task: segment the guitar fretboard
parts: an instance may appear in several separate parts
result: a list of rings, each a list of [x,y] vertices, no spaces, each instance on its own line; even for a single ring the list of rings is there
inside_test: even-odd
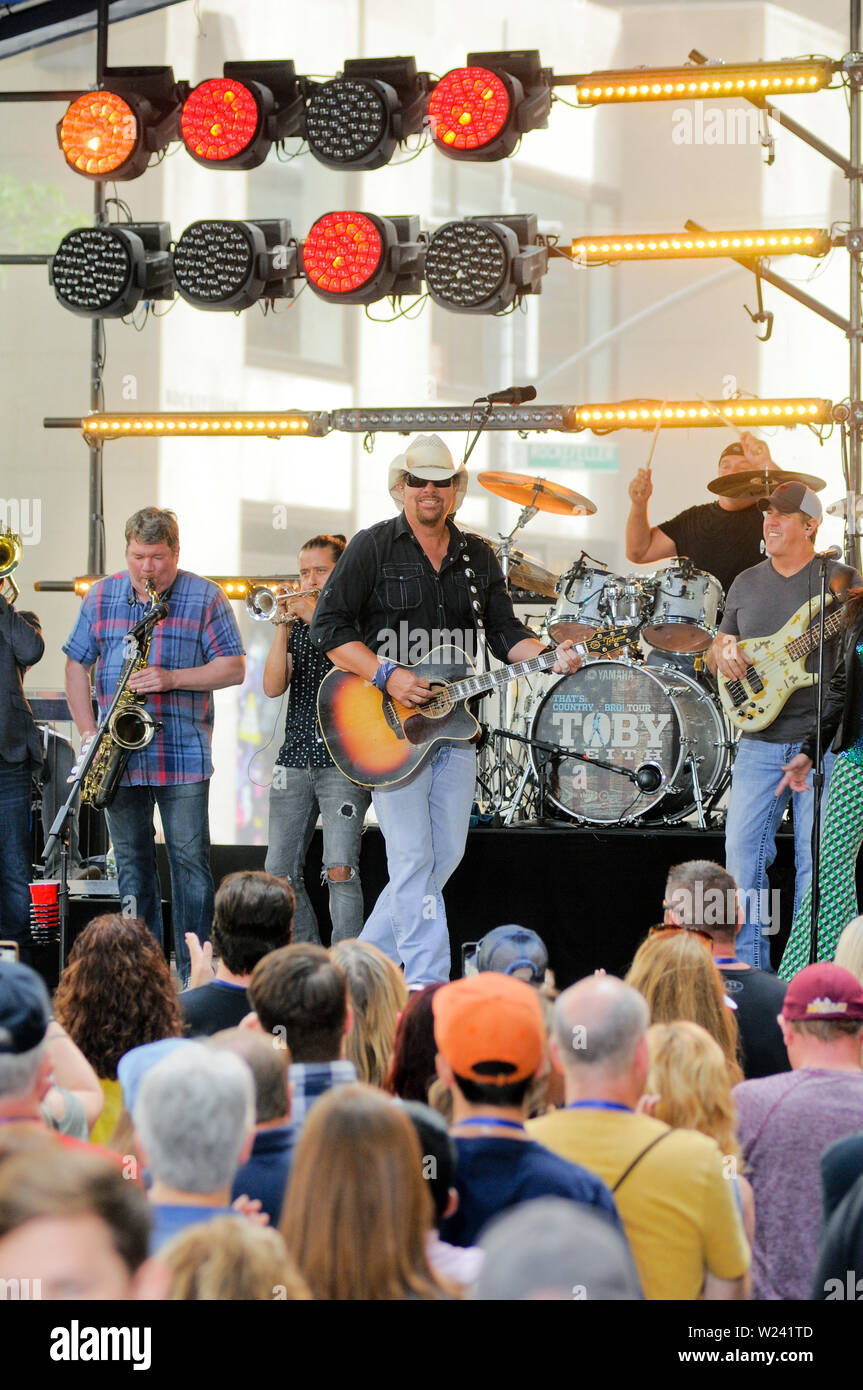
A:
[[[447,695],[454,700],[460,700],[483,694],[512,680],[551,669],[557,659],[556,652],[547,652],[527,660],[509,665],[492,672],[477,674],[452,683],[447,688]],[[572,650],[583,658],[588,654],[588,648],[581,644],[574,644]]]
[[[819,634],[819,624],[817,623],[808,630],[786,644],[786,650],[790,657],[795,660],[805,656],[817,645]],[[843,610],[840,608],[833,611],[824,623],[824,635],[826,640],[834,636],[840,629],[843,619]]]

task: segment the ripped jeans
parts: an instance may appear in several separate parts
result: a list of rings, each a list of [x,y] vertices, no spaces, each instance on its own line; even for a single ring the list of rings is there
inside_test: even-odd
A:
[[[327,883],[332,931],[331,944],[358,936],[363,926],[363,898],[359,870],[360,841],[364,818],[371,800],[370,791],[349,781],[337,768],[294,768],[275,765],[269,805],[269,843],[265,866],[267,872],[290,879],[296,896],[292,941],[320,943],[319,926],[304,883],[304,863],[320,812],[323,831],[323,864],[322,881]],[[349,869],[349,877],[343,880],[330,878],[330,870]]]

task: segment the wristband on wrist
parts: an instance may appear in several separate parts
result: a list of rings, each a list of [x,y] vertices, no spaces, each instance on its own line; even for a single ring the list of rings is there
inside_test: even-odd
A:
[[[382,693],[386,692],[386,687],[388,680],[393,672],[397,669],[398,663],[389,659],[382,659],[377,669],[372,678],[372,684]]]

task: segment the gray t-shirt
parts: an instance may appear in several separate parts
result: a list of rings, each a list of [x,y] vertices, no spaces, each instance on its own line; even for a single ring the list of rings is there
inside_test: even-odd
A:
[[[800,630],[801,634],[816,623],[820,585],[819,565],[817,560],[810,561],[794,575],[786,577],[777,572],[769,559],[743,572],[731,584],[719,630],[741,638],[762,637],[777,633],[801,606],[811,601],[811,620],[808,614]],[[743,733],[741,737],[754,738],[773,743],[792,743],[802,740],[815,726],[815,687],[807,686],[791,694],[778,716],[768,727],[757,733]],[[842,634],[829,639],[825,647],[824,672],[825,683],[831,677],[837,659]],[[806,658],[806,670],[817,669],[817,649]],[[837,566],[835,562],[829,567],[828,582]],[[836,605],[834,601],[827,604],[828,617]],[[852,583],[858,584],[862,581],[855,575]]]
[[[860,1130],[863,1113],[863,1072],[804,1068],[742,1083],[734,1088],[738,1136],[743,1152],[746,1174],[753,1186],[756,1218],[752,1273],[754,1299],[808,1300],[817,1258],[821,1221],[820,1160],[823,1152],[833,1141]]]

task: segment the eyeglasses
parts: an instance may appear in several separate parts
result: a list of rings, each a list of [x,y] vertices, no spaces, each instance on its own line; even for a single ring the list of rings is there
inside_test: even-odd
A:
[[[407,487],[420,490],[426,487],[430,481],[433,486],[440,489],[449,488],[454,480],[452,475],[444,479],[422,479],[408,472],[404,476],[404,482]]]
[[[713,939],[710,934],[697,928],[684,926],[676,924],[662,923],[650,928],[648,932],[648,939],[665,936],[678,932],[686,932],[697,937],[713,949]]]

